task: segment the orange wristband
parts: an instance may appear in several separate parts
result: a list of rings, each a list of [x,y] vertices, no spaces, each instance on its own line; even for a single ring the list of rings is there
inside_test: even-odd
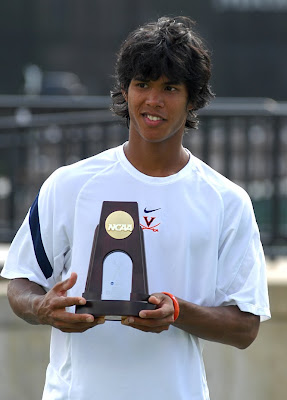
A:
[[[177,318],[178,318],[180,310],[179,304],[175,296],[167,292],[161,292],[164,294],[168,296],[172,299],[174,307],[174,320],[175,322]]]

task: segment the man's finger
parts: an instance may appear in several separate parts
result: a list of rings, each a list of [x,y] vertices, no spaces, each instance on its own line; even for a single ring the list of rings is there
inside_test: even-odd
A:
[[[159,305],[161,301],[157,296],[153,295],[151,295],[148,300],[148,302],[155,305]]]
[[[63,323],[68,324],[88,323],[92,323],[96,320],[95,319],[92,315],[88,314],[76,314],[65,311],[56,311],[53,313],[53,317],[55,321],[60,321]]]
[[[95,318],[91,315],[87,314],[72,314],[68,315],[69,313],[62,314],[62,312],[60,316],[54,318],[53,326],[60,330],[64,332],[83,332],[98,325],[105,323],[105,318],[103,317]]]
[[[58,309],[75,306],[78,305],[83,305],[87,302],[86,301],[84,298],[80,297],[72,297],[61,296],[57,297],[52,300],[53,306],[54,308]]]
[[[59,292],[64,294],[64,292],[66,292],[72,288],[75,284],[77,280],[77,274],[74,272],[72,272],[70,277],[67,279],[63,281],[58,283],[54,286],[54,290],[59,293]]]
[[[172,313],[174,313],[173,308],[172,308],[168,305],[163,304],[162,307],[157,308],[154,310],[144,310],[140,311],[139,316],[140,318],[147,319],[162,319],[174,314]]]

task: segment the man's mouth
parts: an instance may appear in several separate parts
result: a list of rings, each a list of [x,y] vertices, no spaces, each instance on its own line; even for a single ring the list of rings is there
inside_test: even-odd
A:
[[[162,118],[161,117],[148,114],[145,114],[145,117],[149,119],[151,121],[160,121],[164,119]]]

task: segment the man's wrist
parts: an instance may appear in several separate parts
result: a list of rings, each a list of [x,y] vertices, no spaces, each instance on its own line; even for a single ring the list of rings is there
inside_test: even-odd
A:
[[[176,321],[179,315],[180,311],[179,303],[178,302],[175,296],[168,292],[161,292],[164,294],[170,297],[173,302],[174,310],[174,321]]]

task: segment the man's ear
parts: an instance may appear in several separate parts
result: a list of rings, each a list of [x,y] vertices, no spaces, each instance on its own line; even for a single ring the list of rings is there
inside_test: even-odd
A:
[[[193,110],[193,106],[190,101],[187,105],[187,110],[189,111]]]
[[[122,94],[126,102],[128,102],[128,97],[127,92],[122,89]]]

